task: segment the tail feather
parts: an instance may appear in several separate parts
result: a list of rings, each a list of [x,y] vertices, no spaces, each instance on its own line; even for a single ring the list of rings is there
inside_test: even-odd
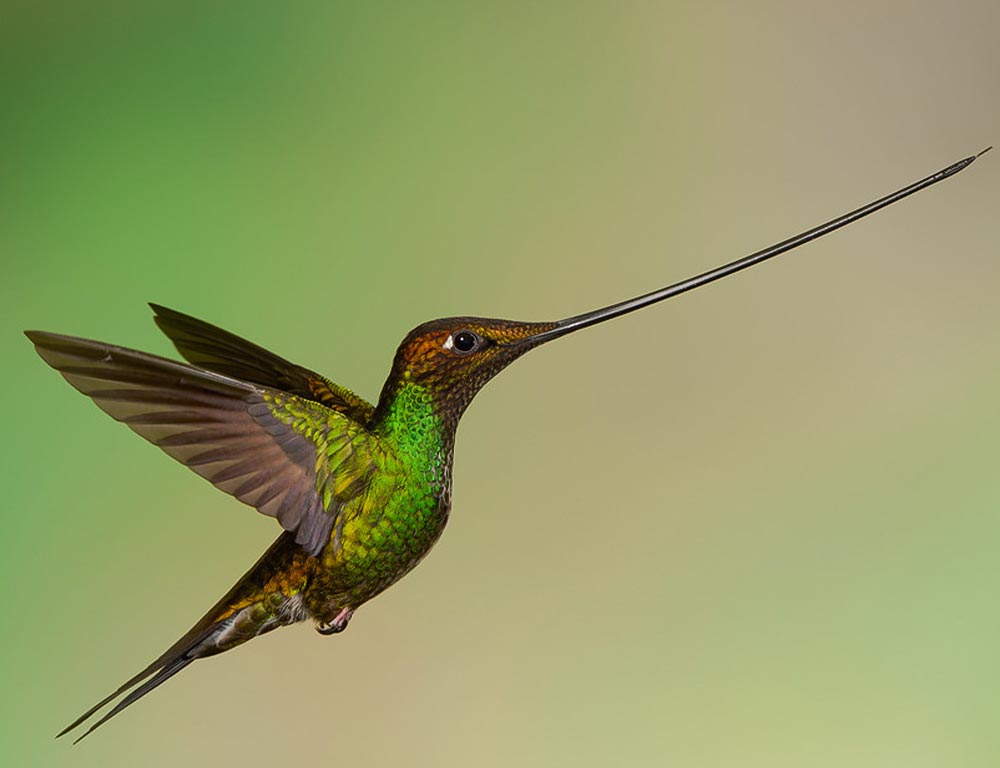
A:
[[[193,662],[198,656],[183,655],[159,670],[156,675],[149,679],[130,693],[117,704],[106,714],[89,727],[82,735],[72,742],[76,744],[106,722]],[[110,700],[109,698],[93,709],[76,723],[77,725]],[[74,725],[65,730],[70,730]]]
[[[150,664],[88,710],[57,734],[58,738],[74,730],[119,696],[126,694],[112,709],[89,727],[74,743],[78,743],[97,728],[156,688],[199,658],[219,653],[278,626],[305,618],[297,613],[284,613],[278,618],[272,613],[248,615],[246,609],[234,614],[232,606],[253,604],[255,598],[268,599],[267,584],[275,572],[282,571],[294,559],[304,557],[303,551],[294,542],[294,536],[286,532],[280,536],[243,578],[186,633]]]
[[[98,726],[125,708],[124,701],[131,703],[154,688],[198,657],[190,654],[214,631],[212,626],[202,627],[203,619],[176,643],[140,672],[124,683],[116,690],[97,703],[57,734],[56,739],[75,729],[110,702],[156,673],[154,680],[158,681],[153,685],[145,684],[136,690],[143,690],[143,694],[136,696],[135,691],[73,743],[75,743],[90,733]],[[173,669],[170,673],[163,677],[165,669]]]

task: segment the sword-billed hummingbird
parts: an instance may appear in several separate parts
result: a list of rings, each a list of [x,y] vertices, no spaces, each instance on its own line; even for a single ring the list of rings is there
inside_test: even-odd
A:
[[[356,610],[414,568],[440,537],[450,512],[453,449],[458,421],[477,392],[497,373],[531,349],[559,337],[691,290],[800,246],[962,171],[987,149],[878,200],[741,259],[642,296],[555,322],[520,322],[472,317],[437,319],[418,326],[401,342],[376,406],[323,377],[224,330],[163,306],[152,305],[156,322],[188,364],[105,343],[44,332],[26,332],[44,360],[105,411],[228,494],[278,520],[284,531],[252,568],[192,628],[149,665],[59,733],[74,730],[112,700],[125,694],[83,737],[196,660],[228,650],[275,628],[310,619],[322,635],[343,631]]]

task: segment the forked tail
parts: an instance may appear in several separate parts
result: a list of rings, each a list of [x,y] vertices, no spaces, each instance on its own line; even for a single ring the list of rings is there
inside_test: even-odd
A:
[[[127,693],[113,708],[90,726],[74,743],[78,742],[110,719],[153,690],[197,659],[225,651],[268,631],[307,618],[301,599],[301,591],[308,578],[304,551],[294,543],[294,535],[283,533],[243,578],[184,635],[144,669],[88,710],[58,734],[57,738],[75,729],[116,698]]]

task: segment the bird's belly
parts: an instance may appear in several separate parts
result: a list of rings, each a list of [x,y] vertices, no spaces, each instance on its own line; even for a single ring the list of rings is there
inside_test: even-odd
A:
[[[344,523],[338,541],[332,541],[321,555],[323,564],[322,575],[314,584],[310,602],[324,604],[324,613],[345,608],[354,609],[381,592],[414,568],[433,546],[442,533],[448,518],[449,505],[445,499],[428,498],[424,503],[384,510],[379,514],[361,515]]]

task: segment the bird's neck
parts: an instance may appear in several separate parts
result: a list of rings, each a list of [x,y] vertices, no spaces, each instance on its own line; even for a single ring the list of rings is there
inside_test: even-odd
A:
[[[426,386],[408,381],[394,383],[383,391],[371,423],[370,429],[391,444],[401,458],[416,467],[425,467],[438,484],[450,486],[450,471],[457,423],[457,419],[451,418],[442,410],[434,392]]]

